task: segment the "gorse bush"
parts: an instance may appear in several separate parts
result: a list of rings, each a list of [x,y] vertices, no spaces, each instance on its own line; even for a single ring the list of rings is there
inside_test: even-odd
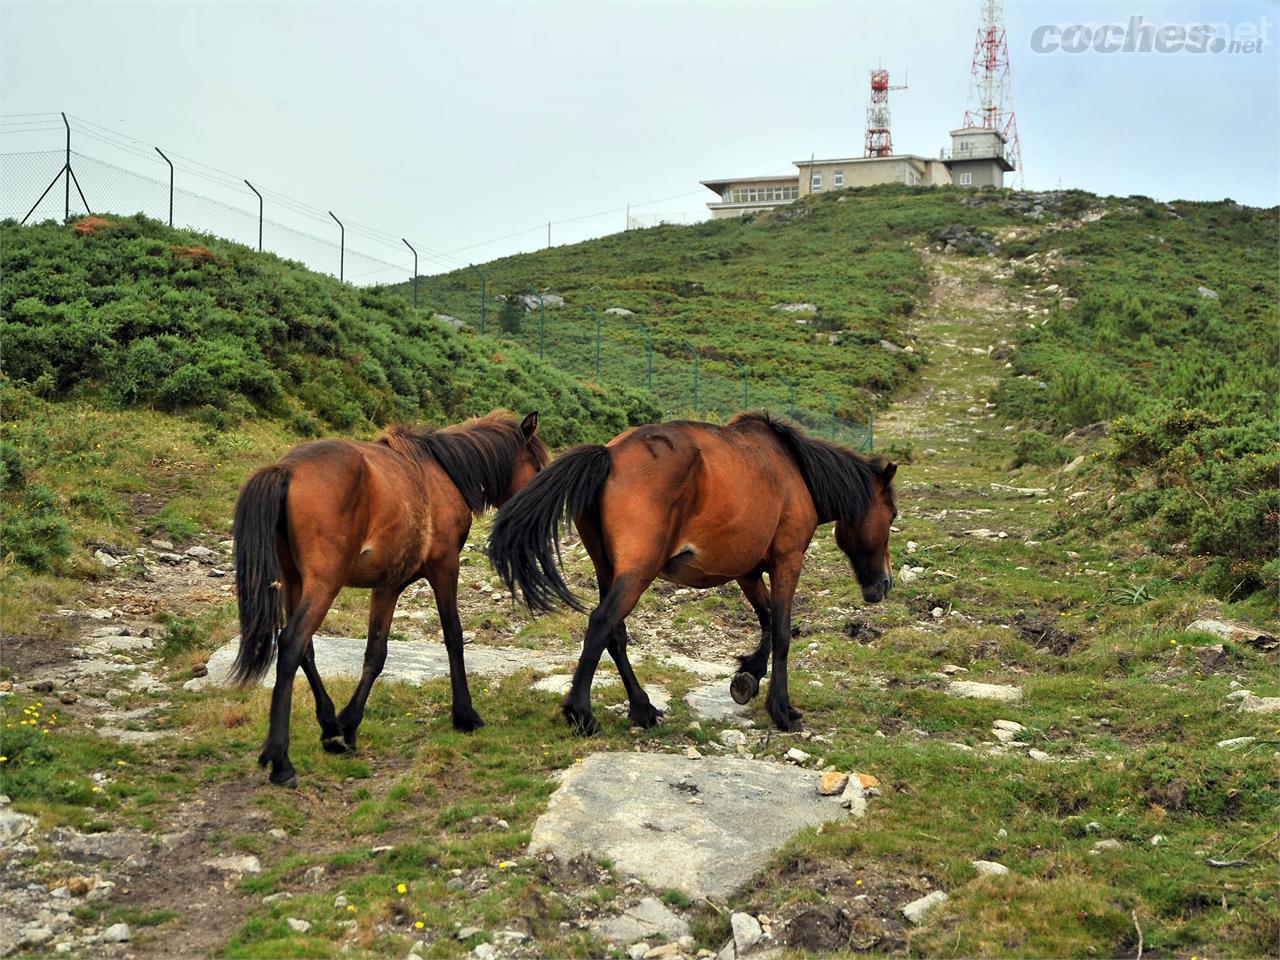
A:
[[[1074,230],[1044,234],[1026,253],[1056,249],[1061,255],[1055,281],[1076,300],[1052,307],[1047,323],[1025,330],[1013,359],[1015,377],[1003,383],[996,398],[1005,417],[1058,433],[1098,420],[1113,420],[1107,454],[1119,492],[1107,520],[1141,525],[1155,549],[1204,558],[1202,584],[1221,596],[1239,598],[1275,582],[1280,496],[1277,492],[1280,376],[1275,357],[1278,311],[1274,256],[1279,241],[1276,211],[1243,208],[1231,203],[1176,203],[1171,210],[1142,198],[1129,198],[1124,204],[1109,201],[1107,216]]]
[[[167,411],[224,410],[235,416],[291,417],[310,436],[317,420],[341,431],[409,418],[447,423],[503,406],[518,411],[539,410],[550,443],[605,438],[657,414],[645,395],[626,389],[597,393],[513,346],[454,331],[407,306],[405,299],[382,290],[353,288],[280,259],[227,242],[174,230],[140,216],[116,220],[81,232],[52,223],[22,228],[10,220],[0,225],[0,335],[4,342],[4,374],[48,399],[88,398],[124,406],[141,404]]]

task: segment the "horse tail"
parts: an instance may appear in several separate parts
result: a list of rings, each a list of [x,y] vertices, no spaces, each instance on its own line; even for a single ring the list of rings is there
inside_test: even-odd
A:
[[[559,568],[561,562],[559,542],[561,521],[598,509],[599,494],[610,473],[611,451],[603,445],[582,445],[571,449],[556,459],[499,510],[487,546],[488,556],[497,573],[514,596],[517,583],[531,612],[550,612],[559,601],[579,611],[586,610],[564,580]]]
[[[231,673],[232,681],[243,686],[255,682],[265,674],[272,660],[285,617],[280,561],[277,550],[277,535],[282,530],[290,473],[287,467],[273,465],[258,470],[246,482],[238,497],[234,514],[233,535],[235,546],[235,581],[240,627],[239,649]]]

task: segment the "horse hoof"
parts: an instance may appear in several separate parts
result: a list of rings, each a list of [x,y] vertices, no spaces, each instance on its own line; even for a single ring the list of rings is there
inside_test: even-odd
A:
[[[349,746],[341,734],[332,734],[334,735],[323,736],[321,741],[323,749],[330,754],[344,754],[352,751],[353,747]]]
[[[296,773],[294,770],[290,769],[286,771],[273,771],[270,776],[269,779],[272,784],[289,789],[295,789],[298,784]]]
[[[452,719],[452,723],[455,730],[469,733],[475,731],[486,725],[484,721],[479,714],[473,710],[466,713],[455,714]]]
[[[573,733],[583,737],[593,736],[599,733],[599,725],[592,713],[580,714],[570,709],[565,709],[564,715]]]
[[[730,685],[731,698],[739,705],[746,705],[756,696],[759,690],[759,680],[752,674],[744,671],[735,674]]]
[[[648,729],[658,725],[661,721],[663,717],[663,711],[657,709],[650,705],[644,710],[633,711],[628,713],[628,718],[633,725],[644,729]]]

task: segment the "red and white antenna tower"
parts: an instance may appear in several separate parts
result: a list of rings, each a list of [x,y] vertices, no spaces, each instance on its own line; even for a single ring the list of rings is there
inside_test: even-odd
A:
[[[977,32],[972,62],[971,96],[975,106],[966,111],[963,126],[994,129],[1004,137],[1006,143],[1007,159],[1013,164],[1018,182],[1022,183],[1022,162],[1015,114],[1012,108],[1011,78],[1008,49],[1001,0],[983,0],[983,21]]]
[[[867,121],[865,145],[865,157],[887,157],[893,154],[892,138],[890,129],[891,117],[888,102],[888,91],[906,89],[906,85],[890,86],[888,71],[881,67],[871,71],[871,101],[867,111]]]

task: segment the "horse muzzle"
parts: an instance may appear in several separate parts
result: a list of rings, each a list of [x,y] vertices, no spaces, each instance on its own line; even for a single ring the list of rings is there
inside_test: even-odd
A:
[[[868,603],[877,603],[883,600],[888,594],[892,586],[892,580],[889,576],[884,576],[874,583],[870,585],[863,585],[861,588],[864,601]]]

